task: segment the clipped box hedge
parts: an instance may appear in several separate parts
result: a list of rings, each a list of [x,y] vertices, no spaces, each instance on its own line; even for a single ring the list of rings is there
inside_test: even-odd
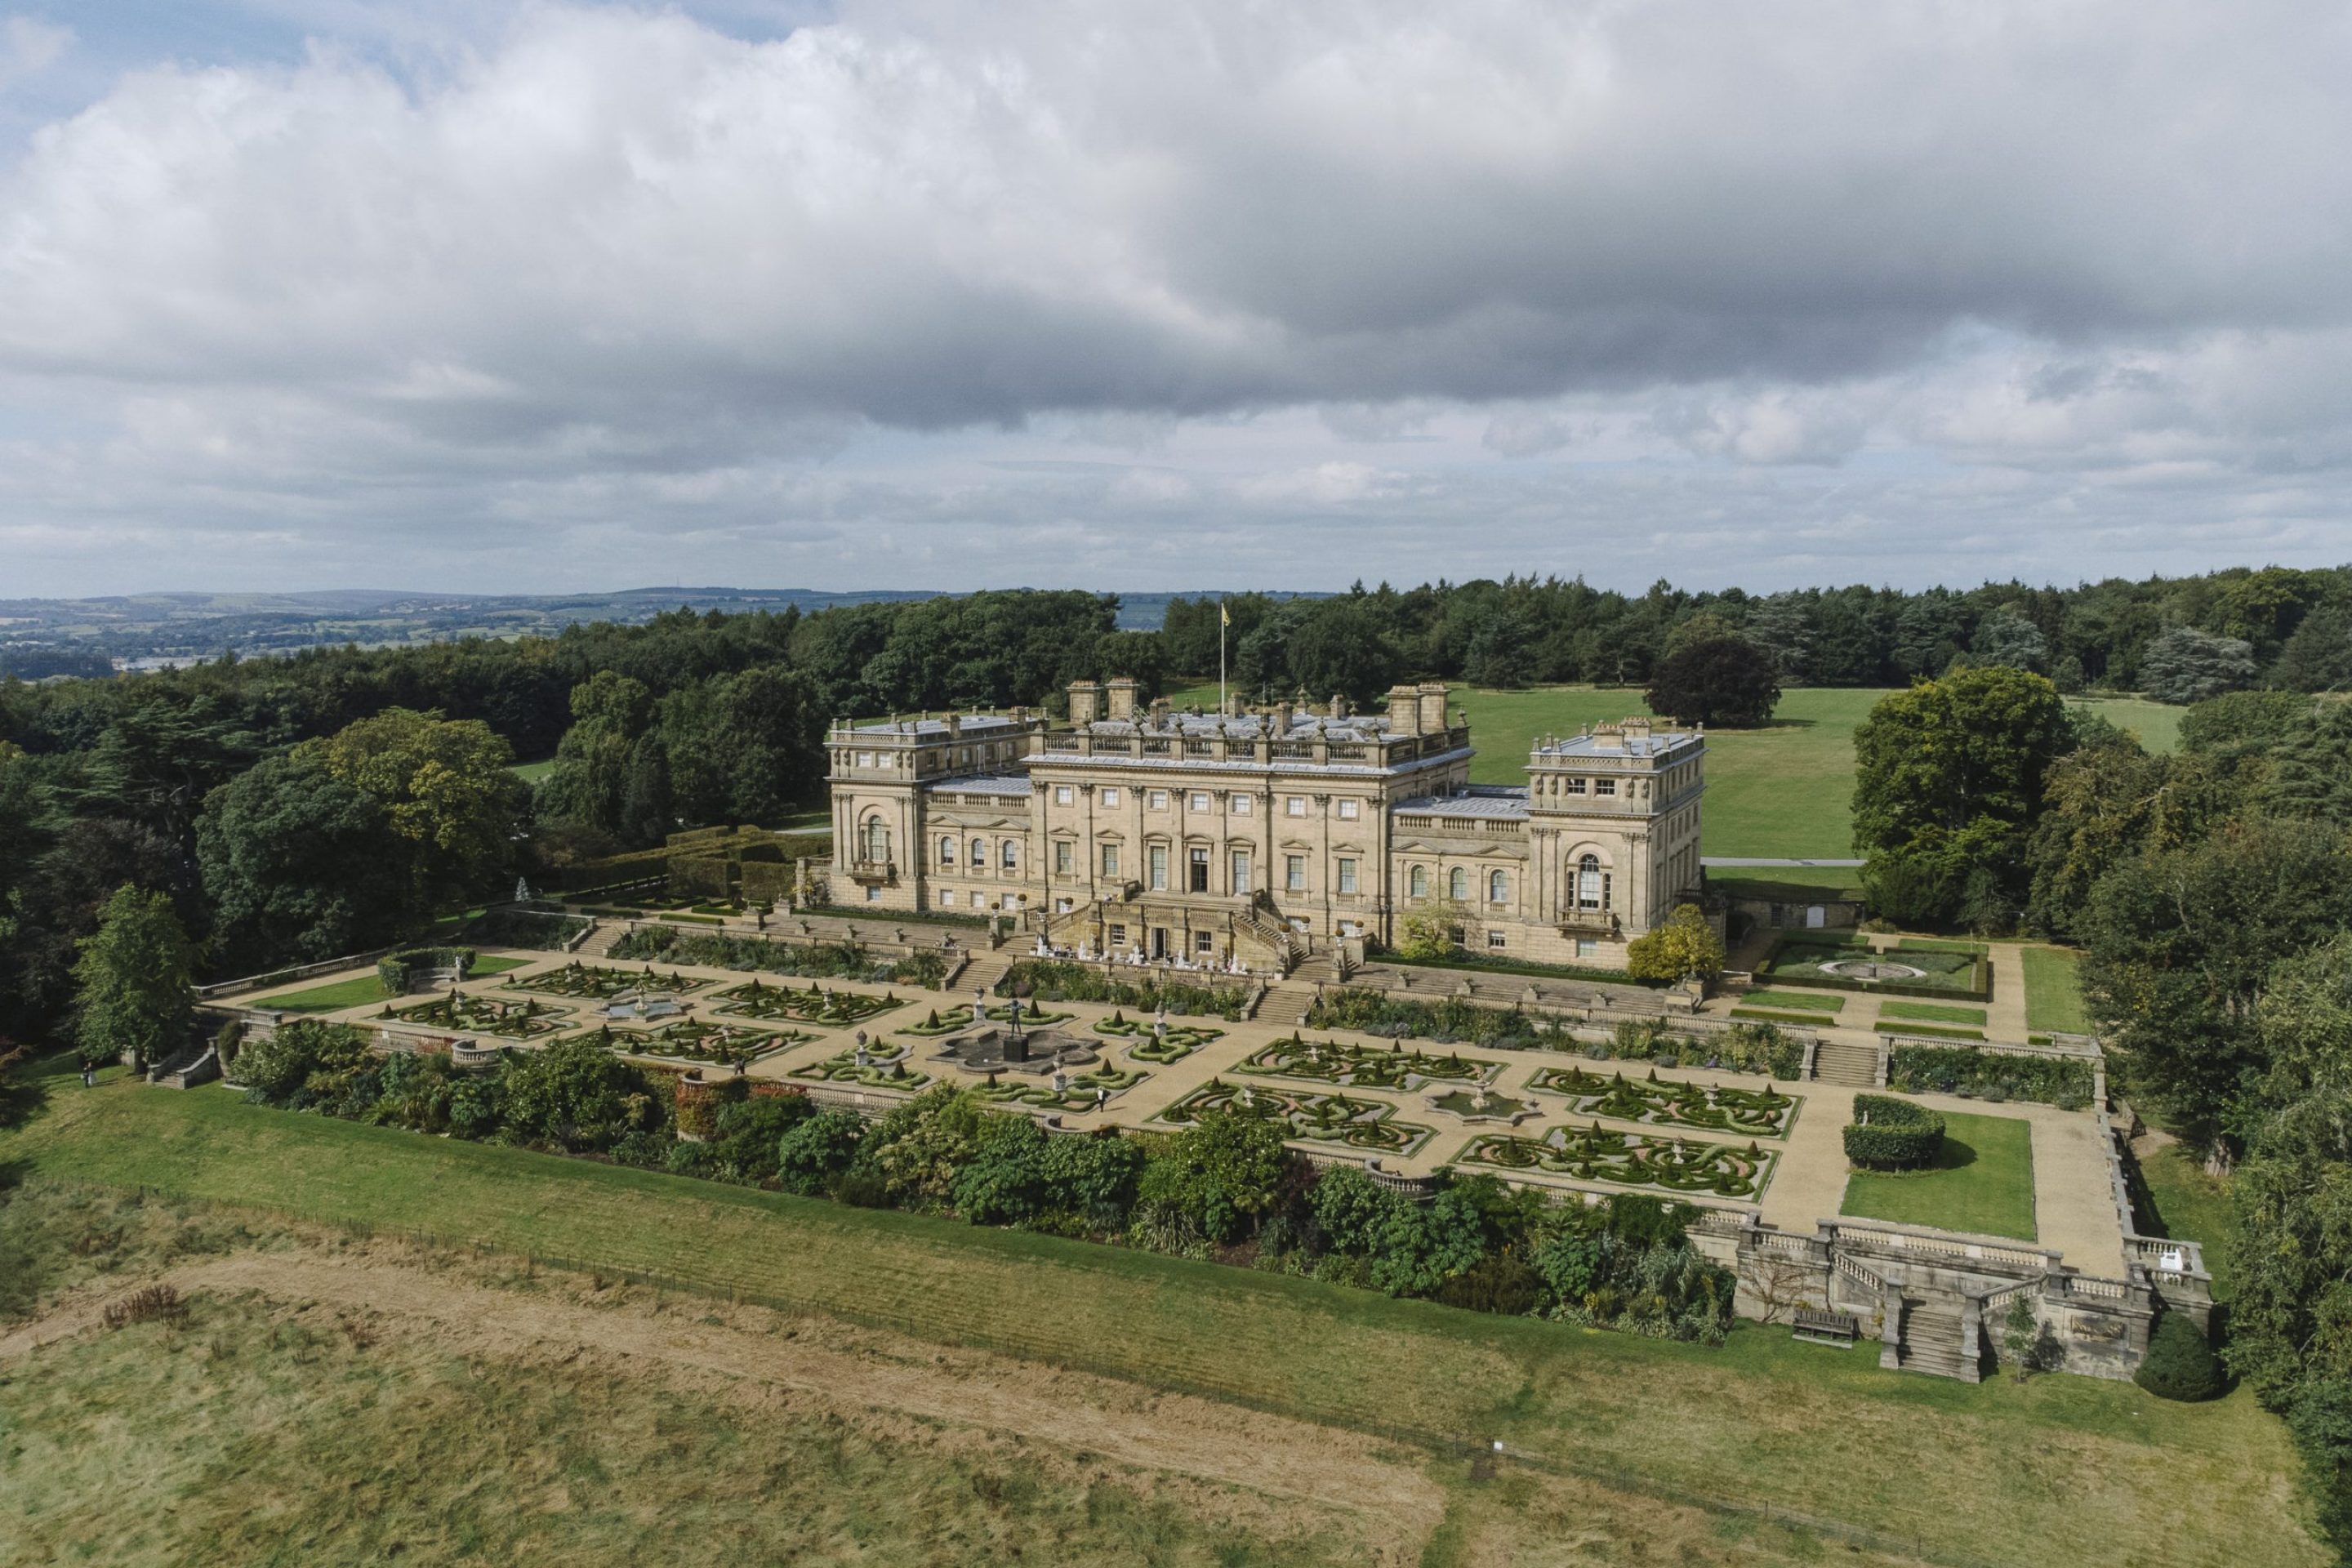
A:
[[[1909,1092],[1937,1092],[1990,1100],[2013,1100],[2046,1103],[2071,1110],[2088,1105],[2095,1087],[2094,1065],[2081,1058],[1990,1051],[1963,1047],[1898,1046],[1889,1053],[1888,1087]]]
[[[1882,1095],[1857,1093],[1853,1100],[1856,1121],[1843,1130],[1844,1151],[1851,1163],[1870,1170],[1916,1170],[1932,1166],[1939,1156],[1947,1124],[1941,1113],[1914,1102]]]

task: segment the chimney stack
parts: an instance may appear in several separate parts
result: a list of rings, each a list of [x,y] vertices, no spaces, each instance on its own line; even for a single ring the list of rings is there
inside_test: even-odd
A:
[[[1398,685],[1391,688],[1387,697],[1390,731],[1394,736],[1412,736],[1420,733],[1418,695],[1416,689],[1409,685]]]
[[[1071,682],[1068,688],[1069,716],[1073,725],[1081,727],[1091,724],[1101,716],[1103,687],[1097,681],[1082,679]]]
[[[1108,699],[1107,717],[1113,721],[1131,721],[1135,714],[1138,682],[1131,677],[1121,676],[1111,679],[1107,684]]]
[[[1420,731],[1426,734],[1444,734],[1447,730],[1447,686],[1442,681],[1422,682],[1417,689],[1420,716]]]

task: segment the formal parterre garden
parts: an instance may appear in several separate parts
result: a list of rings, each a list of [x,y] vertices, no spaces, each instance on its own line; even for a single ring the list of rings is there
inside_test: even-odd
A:
[[[1063,1087],[1013,1076],[991,1074],[987,1081],[971,1089],[970,1092],[991,1103],[1020,1105],[1063,1111],[1081,1111],[1095,1109],[1098,1093],[1105,1098],[1116,1098],[1150,1077],[1144,1072],[1105,1064],[1084,1072],[1063,1075]]]
[[[943,1037],[973,1026],[973,1009],[971,1004],[959,1004],[949,1006],[929,1008],[920,1022],[901,1026],[894,1032],[927,1038]],[[989,1007],[984,1016],[990,1021],[1011,1024],[1017,1008],[1020,1021],[1024,1027],[1038,1027],[1069,1021],[1074,1015],[1045,1011],[1034,1000]]]
[[[1891,995],[1951,996],[1956,999],[1984,999],[1979,969],[1984,958],[1980,944],[1906,942],[1892,952],[1877,952],[1864,940],[1792,934],[1786,937],[1758,969],[1758,974],[1779,984]],[[1861,966],[1876,964],[1915,971],[1880,979],[1865,978]]]
[[[1492,1133],[1475,1140],[1460,1159],[1465,1163],[1524,1174],[1543,1173],[1683,1194],[1706,1194],[1727,1198],[1751,1199],[1762,1194],[1777,1155],[1751,1142],[1744,1146],[1664,1137],[1605,1129],[1595,1123],[1582,1129],[1559,1128],[1537,1138]]]
[[[1461,1057],[1457,1052],[1441,1055],[1394,1046],[1385,1049],[1329,1040],[1307,1041],[1296,1032],[1289,1039],[1278,1041],[1251,1055],[1235,1069],[1243,1073],[1305,1079],[1343,1087],[1413,1090],[1431,1083],[1489,1083],[1500,1073],[1501,1062]]]
[[[1097,1021],[1091,1026],[1099,1035],[1133,1040],[1127,1052],[1131,1058],[1159,1065],[1170,1065],[1223,1037],[1224,1031],[1203,1026],[1151,1024],[1139,1019],[1129,1019],[1119,1011],[1109,1019]]]
[[[533,999],[512,1001],[462,993],[453,993],[423,1004],[397,1008],[388,1005],[377,1016],[435,1027],[519,1040],[537,1037],[558,1030],[571,1022],[571,1014]]]
[[[903,1005],[894,994],[877,998],[862,993],[825,989],[814,983],[804,991],[782,985],[769,985],[756,980],[715,994],[710,1000],[714,1008],[733,1016],[767,1020],[785,1020],[833,1026],[843,1026],[859,1023]]]
[[[791,1069],[787,1077],[810,1081],[834,1083],[852,1083],[866,1087],[911,1090],[921,1089],[931,1081],[930,1074],[908,1066],[908,1052],[887,1053],[861,1052],[853,1047],[816,1062]]]
[[[1786,1134],[1797,1110],[1797,1099],[1769,1087],[1760,1090],[1697,1084],[1629,1080],[1621,1073],[1605,1078],[1576,1067],[1544,1068],[1532,1079],[1531,1089],[1569,1097],[1570,1114],[1777,1138]]]
[[[675,970],[667,974],[657,974],[650,963],[638,970],[587,964],[575,960],[571,963],[503,982],[505,988],[576,999],[608,999],[625,992],[656,989],[685,994],[712,984],[706,980],[685,976]]]
[[[711,1064],[754,1060],[817,1037],[809,1032],[755,1030],[737,1025],[694,1019],[680,1019],[656,1028],[604,1026],[586,1036],[599,1045],[626,1056]]]
[[[1394,1108],[1385,1101],[1357,1099],[1344,1094],[1299,1091],[1269,1086],[1231,1085],[1215,1079],[1160,1111],[1158,1121],[1176,1126],[1187,1126],[1211,1112],[1224,1111],[1281,1122],[1289,1139],[1338,1144],[1363,1152],[1403,1155],[1415,1152],[1434,1134],[1430,1127],[1393,1120]]]

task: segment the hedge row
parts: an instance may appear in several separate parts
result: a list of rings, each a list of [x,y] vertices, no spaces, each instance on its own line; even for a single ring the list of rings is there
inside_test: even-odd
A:
[[[395,952],[378,960],[377,972],[379,982],[388,994],[398,995],[408,991],[413,977],[419,972],[453,967],[461,977],[471,965],[474,956],[473,949],[455,947],[425,947]]]
[[[995,986],[999,995],[1013,995],[1015,986],[1026,984],[1034,995],[1047,1001],[1079,1001],[1151,1010],[1164,1008],[1172,1015],[1215,1016],[1236,1021],[1248,996],[1248,987],[1234,985],[1200,985],[1148,975],[1139,981],[1104,973],[1094,966],[1075,962],[1034,959],[1015,962]]]
[[[2092,1065],[2083,1059],[1991,1052],[1965,1047],[1903,1046],[1890,1052],[1888,1087],[1909,1092],[1938,1092],[1990,1100],[2020,1100],[2077,1109],[2088,1104],[2095,1083]]]
[[[1843,1130],[1844,1151],[1851,1163],[1871,1170],[1921,1169],[1932,1165],[1939,1155],[1946,1130],[1945,1118],[1938,1112],[1911,1101],[1874,1094],[1857,1093],[1853,1100],[1856,1121]]]

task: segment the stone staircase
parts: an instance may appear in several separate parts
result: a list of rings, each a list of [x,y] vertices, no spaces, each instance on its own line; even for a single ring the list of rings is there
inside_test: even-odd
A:
[[[1980,1382],[1982,1374],[1979,1347],[1966,1343],[1961,1310],[1958,1308],[1906,1300],[1899,1351],[1901,1369],[1971,1383]]]
[[[1297,1027],[1302,1025],[1316,998],[1316,985],[1310,981],[1302,981],[1295,977],[1269,985],[1253,1017],[1255,1022],[1284,1027]]]
[[[1865,1089],[1878,1086],[1878,1049],[1877,1044],[1841,1040],[1826,1033],[1819,1037],[1815,1051],[1813,1078],[1818,1081]]]
[[[574,956],[583,961],[606,957],[625,933],[625,922],[600,921],[579,948],[574,951]]]
[[[992,991],[1016,961],[1016,955],[1002,951],[988,951],[983,949],[971,951],[968,961],[955,978],[952,988],[955,994],[966,995],[981,988]]]
[[[184,1089],[220,1078],[221,1070],[215,1045],[207,1042],[186,1048],[167,1063],[150,1070],[149,1082],[163,1087]]]

